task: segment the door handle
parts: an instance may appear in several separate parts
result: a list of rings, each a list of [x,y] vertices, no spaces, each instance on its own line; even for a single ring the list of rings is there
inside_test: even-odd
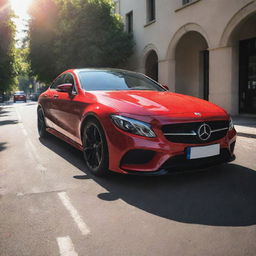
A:
[[[60,95],[54,95],[54,97],[56,100],[59,96]]]

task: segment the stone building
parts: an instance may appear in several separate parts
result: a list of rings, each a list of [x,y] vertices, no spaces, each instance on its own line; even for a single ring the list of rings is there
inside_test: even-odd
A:
[[[205,99],[220,105],[233,114],[244,113],[256,113],[256,0],[128,0],[115,0],[117,12],[123,17],[127,31],[133,33],[136,43],[135,52],[128,64],[129,69],[145,73],[163,84],[168,85],[171,91],[190,95]]]

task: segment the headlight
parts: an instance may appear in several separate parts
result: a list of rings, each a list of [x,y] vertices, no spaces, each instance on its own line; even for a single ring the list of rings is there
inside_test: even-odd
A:
[[[232,118],[230,116],[229,125],[229,130],[235,129],[234,128],[234,126]]]
[[[118,115],[111,115],[111,118],[114,124],[119,128],[127,132],[138,135],[151,138],[156,137],[156,136],[152,129],[150,124],[140,121],[126,117]]]

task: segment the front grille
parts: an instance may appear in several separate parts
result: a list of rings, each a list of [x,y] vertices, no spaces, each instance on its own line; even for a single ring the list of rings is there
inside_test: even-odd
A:
[[[175,143],[196,144],[201,144],[215,141],[221,139],[226,136],[228,129],[229,125],[229,121],[215,121],[199,122],[185,123],[173,124],[165,125],[162,127],[162,131],[165,135],[166,138],[170,141]],[[209,139],[205,141],[203,141],[198,137],[197,132],[200,126],[205,123],[210,126],[212,131],[226,128],[225,130],[217,131],[212,133]],[[185,134],[192,134],[190,135],[182,135],[182,133]],[[166,135],[170,133],[173,135]]]

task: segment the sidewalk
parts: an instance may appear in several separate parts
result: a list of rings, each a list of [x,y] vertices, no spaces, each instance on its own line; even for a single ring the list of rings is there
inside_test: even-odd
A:
[[[237,131],[237,135],[240,136],[251,138],[256,138],[256,116],[248,116],[238,115],[240,116],[236,116],[232,117],[233,119],[234,124]]]

